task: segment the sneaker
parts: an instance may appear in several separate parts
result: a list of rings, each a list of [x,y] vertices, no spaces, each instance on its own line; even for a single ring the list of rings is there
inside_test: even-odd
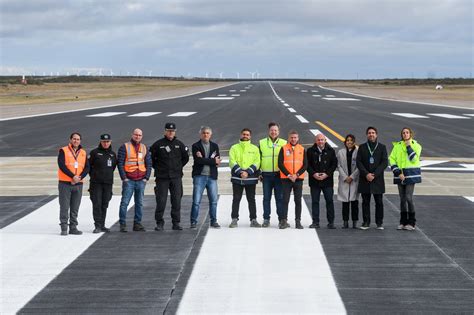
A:
[[[100,227],[96,227],[93,231],[94,234],[101,233],[102,231]]]
[[[398,224],[397,230],[404,230],[405,229],[405,225],[401,224],[399,226]]]
[[[329,223],[327,226],[328,229],[336,229],[336,227],[333,223]]]
[[[262,227],[261,224],[260,225],[256,219],[252,219],[250,223],[250,227],[253,227],[258,228]]]
[[[237,228],[238,226],[238,219],[232,219],[232,221],[230,225],[229,224],[229,228]]]
[[[74,235],[81,235],[84,233],[76,228],[78,227],[73,226],[72,225],[69,229],[69,234]]]
[[[352,229],[353,227],[353,229],[357,229],[357,221],[353,221]]]
[[[120,232],[125,233],[127,232],[126,224],[120,224]]]
[[[310,228],[320,228],[320,224],[318,223],[313,222],[309,227]]]
[[[134,231],[140,232],[144,232],[146,231],[144,227],[141,223],[134,223],[133,230]]]
[[[172,225],[172,230],[183,230],[183,228],[177,223]]]
[[[295,220],[295,228],[298,229],[304,229],[304,228],[301,224],[301,220]]]
[[[262,227],[266,228],[270,226],[270,220],[268,219],[264,219],[262,226]]]
[[[280,219],[279,228],[280,229],[286,229],[288,226],[287,220],[286,219],[282,219],[281,221]]]
[[[190,227],[190,229],[194,229],[198,227],[197,226],[196,222],[191,222]]]
[[[382,224],[377,224],[377,225],[376,229],[379,230],[384,230],[384,228]]]
[[[221,227],[218,222],[213,222],[215,223],[211,223],[210,226],[211,227],[216,229],[220,229]]]
[[[107,233],[111,232],[110,231],[110,229],[105,227],[106,226],[102,227],[101,226],[101,231]]]
[[[359,229],[364,230],[370,229],[370,225],[367,223],[363,223],[360,227]]]
[[[161,223],[157,223],[156,227],[153,229],[156,231],[163,231],[164,229],[164,222],[159,222]]]
[[[416,229],[415,226],[409,224],[405,226],[404,229],[405,230],[410,231],[414,231]]]

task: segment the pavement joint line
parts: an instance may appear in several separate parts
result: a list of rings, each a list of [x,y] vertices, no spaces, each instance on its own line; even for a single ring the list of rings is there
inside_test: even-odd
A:
[[[466,276],[469,280],[474,281],[474,277],[469,274],[466,270],[455,261],[455,259],[450,256],[437,244],[429,237],[428,237],[426,233],[425,234],[418,224],[415,231],[418,231],[426,240],[437,248],[440,253],[444,256],[462,273]],[[399,214],[399,213],[398,209],[394,203],[384,196],[385,201],[390,205],[389,209],[390,209],[395,213]]]
[[[90,110],[106,108],[120,106],[137,104],[151,102],[156,102],[166,100],[181,98],[195,95],[199,94],[204,93],[218,89],[225,88],[234,85],[238,84],[241,82],[236,82],[224,86],[218,87],[213,88],[193,93],[177,96],[163,98],[146,100],[130,102],[114,104],[105,106],[100,106],[78,109],[62,111],[47,113],[23,116],[6,118],[1,118],[0,121],[5,121],[21,119],[28,118],[53,115],[59,114],[76,112]]]

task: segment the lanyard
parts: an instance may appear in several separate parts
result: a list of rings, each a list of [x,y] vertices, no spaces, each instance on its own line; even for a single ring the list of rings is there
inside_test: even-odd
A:
[[[80,150],[78,147],[77,153],[74,153],[74,151],[70,145],[69,148],[69,149],[73,156],[76,161],[77,161],[77,157],[79,156]]]
[[[268,138],[267,136],[267,147],[270,148],[276,148],[278,145],[278,139],[280,138],[276,138],[274,143],[269,136]],[[270,146],[269,144],[269,140],[272,144]]]
[[[370,149],[370,146],[368,142],[367,141],[367,146],[370,156],[373,157],[373,154],[376,150],[378,146],[378,141],[373,151]]]

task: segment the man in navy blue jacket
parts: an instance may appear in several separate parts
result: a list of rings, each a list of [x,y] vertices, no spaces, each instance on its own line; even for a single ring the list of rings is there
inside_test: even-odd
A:
[[[212,129],[206,125],[200,128],[200,140],[192,145],[192,153],[194,161],[192,170],[193,184],[193,200],[191,214],[191,223],[190,228],[196,228],[199,212],[200,204],[204,190],[206,188],[209,201],[209,206],[210,226],[216,228],[220,228],[216,218],[218,196],[217,181],[218,172],[217,168],[221,162],[218,145],[210,140],[212,133]]]

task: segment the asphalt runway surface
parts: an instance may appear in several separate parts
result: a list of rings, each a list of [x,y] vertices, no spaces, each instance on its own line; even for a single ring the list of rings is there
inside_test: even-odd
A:
[[[188,194],[182,198],[182,232],[170,230],[169,203],[165,213],[166,224],[164,233],[154,232],[154,196],[145,195],[143,222],[148,232],[119,233],[117,224],[119,195],[113,196],[107,218],[112,234],[92,234],[91,204],[86,193],[83,197],[79,220],[84,236],[59,237],[57,196],[0,196],[0,237],[2,241],[2,299],[0,313],[71,314],[134,313],[138,314],[307,313],[313,314],[450,313],[472,314],[474,309],[474,205],[474,193],[469,196],[438,196],[434,188],[432,196],[415,196],[418,229],[414,232],[398,231],[398,195],[385,195],[385,230],[341,230],[341,204],[335,201],[337,230],[326,230],[324,201],[321,202],[321,230],[309,229],[310,196],[304,195],[303,219],[306,229],[277,230],[274,216],[270,229],[249,229],[245,197],[241,203],[241,216],[238,229],[229,229],[231,195],[219,195],[218,217],[223,229],[210,229],[206,216],[207,200],[203,198],[198,230],[188,229],[192,198]],[[359,143],[364,142],[365,129],[370,125],[378,128],[380,141],[390,150],[390,142],[398,139],[401,127],[412,127],[424,149],[422,155],[445,160],[438,169],[434,166],[430,172],[450,172],[460,164],[451,160],[472,159],[474,151],[472,135],[473,110],[372,99],[293,82],[241,82],[233,85],[190,96],[160,101],[1,121],[0,158],[56,156],[59,147],[67,144],[69,134],[74,131],[82,133],[84,146],[88,151],[96,146],[100,133],[112,134],[114,148],[127,141],[134,127],[144,131],[144,143],[150,145],[162,136],[165,122],[176,122],[178,129],[177,136],[188,146],[198,140],[199,126],[208,125],[213,128],[213,137],[225,155],[232,144],[237,143],[242,127],[252,128],[253,143],[266,136],[268,121],[280,122],[282,138],[291,128],[300,131],[301,144],[312,145],[315,133],[322,132],[334,146],[343,147],[339,137],[349,133],[355,134]],[[262,217],[261,196],[257,196],[258,220]],[[134,208],[132,203],[127,217],[131,219]],[[472,169],[462,174],[472,177]]]

